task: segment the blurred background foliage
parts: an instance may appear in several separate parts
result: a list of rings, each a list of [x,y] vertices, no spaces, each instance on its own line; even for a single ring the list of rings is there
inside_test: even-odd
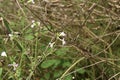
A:
[[[118,80],[120,75],[120,66],[119,62],[120,52],[120,4],[119,0],[32,0],[0,0],[0,54],[3,50],[7,53],[7,57],[0,56],[0,80]],[[18,65],[17,70],[13,70],[13,67],[7,66],[10,64],[16,62]],[[65,32],[66,36],[59,36],[61,32]],[[65,40],[65,45],[61,44],[63,39]],[[50,47],[50,43],[54,43],[52,47]]]

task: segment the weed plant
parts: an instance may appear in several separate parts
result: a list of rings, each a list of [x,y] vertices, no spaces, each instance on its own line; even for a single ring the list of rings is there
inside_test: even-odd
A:
[[[0,0],[0,80],[120,80],[120,23],[120,4],[119,0]]]

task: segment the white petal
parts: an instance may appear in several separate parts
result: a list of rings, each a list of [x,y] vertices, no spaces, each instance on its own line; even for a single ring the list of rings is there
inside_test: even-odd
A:
[[[30,1],[34,4],[35,3],[34,0]]]
[[[31,28],[34,28],[35,25],[33,24],[32,23]]]
[[[10,37],[14,36],[12,34],[8,34],[9,38]]]
[[[51,43],[50,41],[49,45],[52,49],[53,47],[55,43],[56,42]]]
[[[63,37],[62,41],[62,45],[65,45],[66,43],[66,42]]]
[[[16,62],[11,63],[13,64],[8,64],[8,66],[12,66],[14,71],[15,69],[16,71],[17,66],[18,68],[18,64],[16,64]]]
[[[4,50],[1,54],[1,56],[6,57],[7,57],[7,55],[5,51]]]
[[[36,22],[34,21],[36,20],[32,20],[32,23]]]
[[[75,79],[74,75],[72,78],[73,79]]]
[[[67,35],[63,32],[61,32],[59,36],[65,36]]]
[[[18,66],[19,65],[14,62],[13,63],[13,69],[14,67],[13,71],[14,69],[15,71]]]

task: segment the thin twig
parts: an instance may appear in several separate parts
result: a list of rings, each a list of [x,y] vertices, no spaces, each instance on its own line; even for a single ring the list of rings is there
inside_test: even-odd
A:
[[[114,80],[112,79],[120,74],[120,73],[119,71],[118,73],[109,78],[108,80]]]
[[[17,0],[15,0],[20,9],[25,17],[27,18],[25,13],[23,9],[20,5],[19,1]]]

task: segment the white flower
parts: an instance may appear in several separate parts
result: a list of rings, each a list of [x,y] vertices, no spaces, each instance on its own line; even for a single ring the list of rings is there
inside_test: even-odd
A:
[[[58,35],[61,36],[65,36],[67,35],[63,32],[62,32]]]
[[[60,41],[62,41],[62,45],[65,45],[66,43],[65,39],[64,38]]]
[[[13,37],[13,34],[8,34],[9,37]]]
[[[7,55],[5,51],[4,50],[1,54],[1,56],[6,57],[7,57]]]
[[[74,75],[72,78],[73,79],[75,79]]]
[[[35,20],[32,20],[31,28],[34,28],[36,24],[35,25]]]
[[[36,20],[32,20],[32,23],[36,22],[34,21]]]
[[[56,42],[51,43],[50,41],[49,45],[52,49],[53,47],[55,43]]]
[[[31,28],[34,28],[35,25],[33,24],[32,23]]]
[[[10,38],[10,40],[13,40],[13,36],[15,35],[11,34],[8,34],[8,35]]]
[[[40,22],[33,20],[32,21],[31,28],[34,28],[36,26],[40,26]]]
[[[7,65],[9,66],[13,66],[13,70],[17,70],[16,69],[18,66],[19,65],[15,63],[17,62],[12,62],[14,63]]]

